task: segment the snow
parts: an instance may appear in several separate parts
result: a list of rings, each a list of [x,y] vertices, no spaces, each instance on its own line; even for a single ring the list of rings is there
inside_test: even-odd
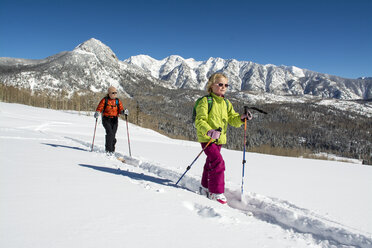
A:
[[[222,205],[197,194],[202,168],[206,157],[203,153],[181,181],[178,187],[173,185],[201,150],[200,144],[194,142],[171,139],[155,132],[129,123],[130,142],[133,158],[128,157],[128,143],[125,121],[120,121],[117,136],[117,156],[125,156],[126,164],[104,154],[104,130],[99,120],[96,134],[94,150],[90,152],[95,121],[93,117],[70,111],[58,111],[0,102],[0,247],[201,247],[372,247],[372,206],[370,180],[372,176],[372,167],[341,162],[282,157],[252,153],[246,153],[246,160],[244,198],[240,199],[242,152],[223,149],[222,153],[226,163],[226,195],[230,205]]]
[[[295,66],[292,66],[288,67],[289,71],[291,71],[293,75],[299,78],[304,77],[305,77],[305,74],[303,70],[302,69]]]
[[[160,69],[163,64],[163,62],[161,61],[159,61],[147,55],[136,55],[138,56],[133,56],[128,59],[127,61],[129,61],[134,64],[138,66],[146,71],[148,71],[153,77],[158,78],[160,77],[159,72],[160,74]],[[148,69],[146,68],[149,67]]]

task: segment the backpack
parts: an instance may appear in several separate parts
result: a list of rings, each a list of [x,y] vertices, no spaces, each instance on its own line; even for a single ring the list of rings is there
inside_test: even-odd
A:
[[[105,99],[105,103],[103,108],[102,113],[104,113],[106,108],[108,104],[108,98],[106,95]],[[116,98],[116,103],[118,114],[119,116],[120,111],[119,104],[119,100],[120,99]]]
[[[192,121],[194,124],[195,126],[196,112],[196,108],[200,101],[201,100],[205,97],[207,97],[208,107],[208,115],[209,113],[210,112],[213,105],[213,97],[210,95],[206,95],[197,99],[194,105],[192,117]],[[228,111],[229,103],[227,99],[225,97],[224,99],[227,107],[227,111]]]

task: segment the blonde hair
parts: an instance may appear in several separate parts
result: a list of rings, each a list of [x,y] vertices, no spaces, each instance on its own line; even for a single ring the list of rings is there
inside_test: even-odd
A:
[[[211,93],[213,92],[212,89],[212,85],[215,84],[216,80],[219,78],[226,78],[228,81],[228,77],[225,75],[221,73],[215,73],[210,76],[207,84],[206,89],[209,92],[207,93]]]

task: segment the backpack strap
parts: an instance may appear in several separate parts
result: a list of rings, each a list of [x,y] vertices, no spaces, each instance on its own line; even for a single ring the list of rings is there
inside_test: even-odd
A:
[[[118,115],[120,114],[119,100],[120,99],[116,98],[116,103]]]
[[[213,99],[211,95],[207,95],[203,97],[207,97],[208,107],[208,115],[209,113],[210,112],[213,105]]]
[[[102,113],[104,113],[106,108],[108,104],[108,97],[106,97],[108,96],[104,97],[105,101],[104,107],[103,108]]]

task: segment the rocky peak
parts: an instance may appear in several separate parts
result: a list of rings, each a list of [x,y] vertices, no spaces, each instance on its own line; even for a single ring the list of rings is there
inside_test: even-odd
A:
[[[110,60],[113,62],[118,62],[118,59],[114,52],[107,46],[100,41],[94,38],[92,38],[77,46],[74,50],[74,52],[92,53],[92,54],[96,55],[99,60],[104,61]]]

